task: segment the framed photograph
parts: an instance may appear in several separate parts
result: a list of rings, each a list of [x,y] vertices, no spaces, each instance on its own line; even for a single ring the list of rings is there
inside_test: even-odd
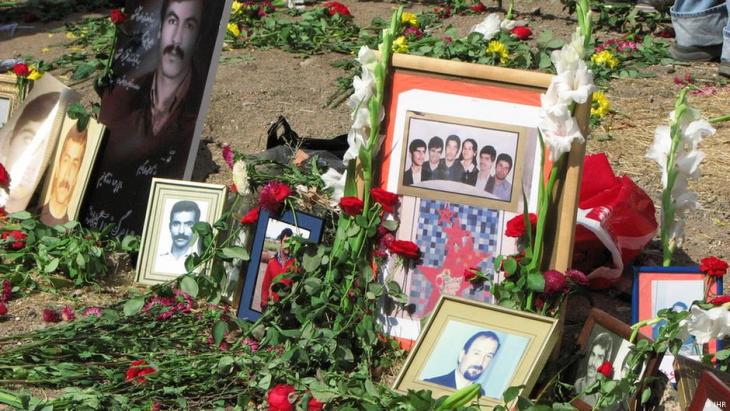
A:
[[[392,388],[400,391],[430,389],[436,397],[449,394],[473,383],[478,383],[483,387],[480,405],[491,407],[500,404],[504,390],[512,386],[525,385],[524,392],[530,393],[559,336],[556,319],[450,296],[443,296],[438,302],[428,323],[408,357]]]
[[[192,229],[197,222],[207,222],[212,225],[222,216],[226,195],[225,185],[199,183],[153,178],[143,233],[141,240],[139,261],[137,265],[137,281],[146,284],[156,284],[172,280],[188,272],[185,266],[185,261],[189,255],[196,253],[200,254],[200,244]],[[211,267],[204,267],[206,272]]]
[[[584,354],[583,358],[576,363],[572,370],[573,378],[572,383],[576,392],[579,393],[597,380],[598,373],[597,369],[606,361],[610,361],[614,370],[613,379],[620,380],[628,370],[627,357],[633,344],[629,342],[631,331],[630,326],[601,310],[593,308],[589,315],[578,339],[578,347]],[[650,358],[639,371],[638,390],[639,396],[643,389],[644,378],[653,375],[657,369],[660,358]],[[591,410],[598,399],[598,394],[580,396],[572,404],[581,410]],[[625,398],[621,409],[634,409],[632,404],[636,398]],[[651,341],[651,339],[639,333],[637,338]]]
[[[730,405],[730,387],[714,374],[708,371],[704,371],[700,379],[698,386],[688,410],[691,411],[722,411],[727,410]]]
[[[710,290],[706,289],[706,275],[696,267],[637,267],[634,271],[632,314],[632,323],[656,317],[659,310],[669,308],[676,311],[683,311],[688,310],[694,300],[702,300],[709,293],[719,295],[723,293],[722,282],[714,282]],[[718,341],[712,341],[703,347],[695,343],[694,338],[690,337],[680,349],[679,354],[698,360],[704,352],[713,353],[718,350]],[[667,351],[659,369],[666,374],[672,383],[675,382],[673,365],[674,359],[673,355]],[[651,326],[643,327],[640,332],[648,336],[655,337],[664,323],[660,322]]]
[[[553,76],[546,74],[409,55],[395,54],[393,58],[393,70],[385,101],[384,141],[379,154],[379,174],[376,181],[380,187],[401,195],[401,205],[395,217],[400,223],[396,238],[417,243],[425,258],[408,268],[391,262],[383,274],[384,279],[398,281],[409,298],[408,309],[397,313],[384,310],[383,323],[388,333],[408,346],[418,338],[421,328],[420,320],[431,312],[441,295],[451,295],[487,302],[493,301],[486,287],[474,286],[462,277],[466,269],[477,266],[498,282],[500,273],[494,271],[494,261],[498,256],[518,253],[517,239],[505,236],[506,223],[525,209],[536,212],[541,168],[538,131],[541,109],[540,95],[546,92]],[[565,175],[561,174],[557,200],[557,220],[549,222],[547,243],[550,267],[565,271],[571,264],[575,220],[584,146],[576,144],[571,151]],[[579,105],[576,115],[586,135],[590,107]]]
[[[62,123],[68,104],[79,100],[80,95],[47,73],[35,81],[33,88],[24,101],[22,106],[18,107],[5,125],[0,130],[0,161],[7,169],[11,179],[9,193],[0,190],[0,207],[5,207],[7,212],[21,211],[26,209],[45,171],[56,145]]]
[[[198,151],[198,147],[231,7],[231,0],[149,1],[127,0],[125,9],[130,12],[130,17],[117,28],[117,38],[112,65],[115,76],[102,94],[100,120],[106,127],[108,134],[91,178],[95,188],[87,197],[83,210],[81,221],[89,227],[99,227],[115,223],[115,235],[141,232],[152,177],[190,180]]]
[[[678,400],[682,409],[688,409],[693,399],[696,395],[703,373],[708,372],[712,373],[725,384],[730,384],[730,373],[724,372],[711,366],[695,360],[680,355],[674,358],[674,368],[677,385]],[[726,409],[730,404],[726,402],[726,405],[719,409]]]
[[[77,220],[82,201],[96,156],[104,133],[104,127],[93,119],[90,119],[87,128],[80,132],[77,127],[77,121],[66,116],[62,125],[58,144],[45,182],[40,204],[40,219],[44,224],[51,226],[62,224],[72,220]]]
[[[245,318],[253,321],[259,318],[267,303],[272,300],[278,300],[279,296],[276,291],[282,285],[291,285],[291,280],[281,276],[291,267],[295,259],[289,255],[288,242],[290,238],[297,236],[306,241],[318,244],[321,239],[324,223],[322,219],[305,213],[288,210],[277,216],[273,216],[268,211],[261,209],[252,243],[251,251],[237,313],[238,318]]]
[[[0,74],[0,130],[8,122],[14,110],[18,104],[18,88],[16,84],[16,77],[12,74]]]

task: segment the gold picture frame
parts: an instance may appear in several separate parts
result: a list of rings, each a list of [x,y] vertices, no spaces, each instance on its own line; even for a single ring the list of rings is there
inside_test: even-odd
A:
[[[461,387],[460,383],[470,384],[474,382],[482,384],[483,389],[480,405],[490,407],[502,404],[502,393],[509,387],[524,385],[523,392],[528,393],[532,390],[559,337],[557,319],[450,296],[442,296],[431,317],[409,355],[393,386],[396,391],[429,389],[435,397],[451,394]],[[470,374],[469,379],[457,377],[457,370],[462,375]]]
[[[208,222],[211,226],[222,216],[226,201],[226,185],[202,183],[156,178],[152,178],[150,193],[140,247],[140,257],[136,269],[136,281],[145,284],[157,284],[169,281],[187,273],[184,263],[187,257],[196,252],[200,255],[200,245],[191,228],[196,222]],[[207,273],[212,268],[209,264],[201,270]]]
[[[16,83],[16,76],[13,74],[0,74],[0,129],[8,122],[13,112],[17,107],[19,103],[18,98],[18,87]]]

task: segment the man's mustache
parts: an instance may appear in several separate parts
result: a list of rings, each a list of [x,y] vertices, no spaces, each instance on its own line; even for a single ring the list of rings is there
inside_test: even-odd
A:
[[[173,240],[177,241],[178,240],[189,240],[190,238],[190,236],[184,235],[178,235],[173,237]]]
[[[168,46],[164,48],[163,53],[164,54],[169,54],[177,57],[181,59],[184,59],[185,54],[183,50],[178,46],[173,44]]]

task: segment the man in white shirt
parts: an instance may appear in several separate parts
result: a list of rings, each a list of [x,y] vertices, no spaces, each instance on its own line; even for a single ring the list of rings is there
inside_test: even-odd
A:
[[[200,219],[200,210],[198,206],[195,202],[187,200],[181,200],[174,204],[170,213],[170,221],[169,225],[170,235],[172,241],[170,250],[162,253],[158,256],[155,265],[155,271],[166,272],[178,274],[182,274],[188,272],[185,268],[185,261],[187,257],[196,251],[193,227]]]

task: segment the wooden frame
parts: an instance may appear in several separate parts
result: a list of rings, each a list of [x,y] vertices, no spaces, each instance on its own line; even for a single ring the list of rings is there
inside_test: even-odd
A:
[[[537,132],[541,110],[540,95],[546,92],[553,77],[548,74],[401,54],[394,54],[392,62],[392,70],[385,97],[385,119],[383,129],[383,142],[376,161],[379,172],[374,184],[390,191],[403,195],[399,212],[400,227],[396,238],[419,243],[416,230],[419,208],[422,200],[419,193],[404,188],[402,183],[406,160],[410,155],[404,142],[408,136],[405,122],[409,115],[443,116],[461,119],[461,124],[497,124],[526,130],[522,157],[514,160],[514,167],[523,170],[522,180],[527,188],[528,210],[536,212],[540,162]],[[578,197],[585,145],[575,143],[552,194],[555,220],[546,222],[545,266],[563,271],[571,266]],[[503,235],[507,221],[523,211],[522,191],[514,186],[514,191],[518,193],[518,203],[507,206],[477,202],[449,193],[438,200],[423,197],[423,201],[442,201],[441,205],[462,205],[478,208],[475,203],[499,212],[497,227],[498,239],[489,239],[491,249],[481,251],[489,254],[482,269],[488,269],[496,256],[518,253],[516,241]],[[418,315],[396,313],[387,320],[387,333],[406,342],[417,340],[421,327]],[[408,296],[412,284],[423,283],[409,274],[390,269],[385,276],[399,282]],[[576,106],[576,116],[582,132],[587,136],[590,105],[590,98],[587,103]],[[458,288],[457,296],[473,295],[462,278],[463,268],[451,271],[451,280],[463,282]],[[427,299],[431,308],[435,299],[421,296],[420,300]],[[550,163],[544,167],[549,171]],[[407,270],[418,270],[417,266]],[[445,141],[446,135],[440,137]]]
[[[45,181],[39,205],[41,214],[39,219],[46,225],[62,224],[68,221],[77,220],[83,199],[97,154],[103,138],[105,127],[93,119],[90,119],[86,131],[82,133],[74,133],[71,129],[76,127],[77,120],[72,119],[66,115],[62,124],[58,141]],[[50,206],[53,193],[57,190],[55,182],[60,186],[64,183],[70,184],[65,213],[54,216]],[[85,136],[81,143],[71,143],[68,147],[64,143],[72,134]],[[61,172],[74,174],[74,170],[78,161],[77,175],[64,179],[57,179],[57,173]],[[74,151],[74,147],[78,146],[83,143],[83,152]],[[63,150],[70,150],[64,159]]]
[[[704,372],[710,372],[720,379],[724,384],[730,384],[730,373],[724,372],[711,366],[696,360],[682,356],[678,356],[674,358],[674,368],[677,385],[678,400],[682,409],[688,409],[698,389],[701,377]]]
[[[723,382],[714,374],[708,371],[704,371],[700,379],[698,386],[688,410],[691,411],[703,411],[726,410],[730,405],[730,387]]]
[[[252,243],[250,258],[247,264],[245,281],[240,281],[241,292],[236,316],[254,321],[260,317],[263,310],[262,303],[267,300],[266,295],[270,295],[275,298],[275,292],[269,293],[269,288],[274,286],[274,281],[283,271],[271,269],[272,277],[268,279],[269,271],[269,265],[271,261],[277,259],[277,254],[271,255],[267,250],[276,246],[276,242],[286,229],[292,230],[288,237],[295,235],[301,235],[305,241],[319,243],[323,232],[324,222],[321,218],[301,212],[288,210],[277,216],[271,215],[268,211],[261,209]],[[264,291],[265,282],[271,282],[271,286]],[[266,267],[262,261],[266,251]],[[286,262],[283,266],[285,272],[288,266]]]
[[[557,319],[444,295],[440,300],[417,342],[410,353],[393,386],[398,391],[430,389],[436,397],[450,394],[460,387],[455,376],[457,371],[461,374],[469,374],[471,380],[465,383],[477,382],[482,385],[483,395],[479,402],[482,406],[493,407],[502,403],[503,390],[513,386],[524,385],[523,391],[529,393],[534,386],[559,336]]]
[[[191,229],[193,224],[199,222],[206,222],[213,225],[222,215],[225,204],[226,186],[217,184],[196,183],[176,180],[153,178],[140,247],[140,255],[136,271],[136,281],[146,284],[157,284],[172,280],[188,272],[184,264],[187,256],[196,252],[200,254],[200,244]],[[190,217],[178,222],[173,231],[174,216],[181,213],[197,215],[197,218],[184,215]],[[175,257],[173,247],[183,250],[183,255]],[[180,236],[180,240],[187,240],[183,245],[175,244],[175,236]],[[209,263],[202,271],[208,272],[211,267]],[[182,209],[176,212],[177,205],[183,205]],[[190,202],[195,204],[191,209]]]
[[[588,373],[597,368],[596,362],[610,361],[613,366],[614,378],[621,378],[623,371],[624,361],[632,344],[628,341],[632,332],[631,327],[605,312],[593,307],[578,338],[578,347],[586,356],[573,367],[573,384],[577,391],[590,384],[590,378]],[[637,395],[642,394],[645,378],[652,375],[656,372],[661,356],[651,357],[644,365],[638,385]],[[594,402],[597,398],[584,398],[573,400],[573,405],[581,411],[591,410]],[[635,409],[636,396],[627,400],[630,409]],[[636,341],[645,340],[650,342],[653,340],[639,333]],[[605,340],[610,338],[610,347],[605,347]],[[600,347],[594,354],[594,347]],[[602,340],[598,344],[594,344],[596,340]],[[601,334],[610,334],[605,337]],[[602,348],[604,353],[599,353]]]
[[[3,112],[4,105],[0,105],[0,129],[11,117],[13,112],[19,104],[18,93],[18,87],[16,83],[16,76],[12,74],[0,74],[0,100],[7,100],[8,102],[7,112]]]

